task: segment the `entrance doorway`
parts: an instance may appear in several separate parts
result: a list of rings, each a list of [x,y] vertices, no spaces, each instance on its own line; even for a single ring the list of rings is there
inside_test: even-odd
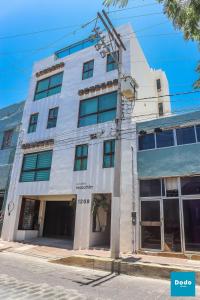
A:
[[[190,200],[183,200],[183,209],[184,223],[185,243],[185,250],[188,251],[200,251],[200,199],[192,199]]]
[[[177,252],[181,251],[181,237],[180,220],[179,213],[180,215],[179,204],[179,199],[172,198],[174,199],[150,200],[142,200],[141,203],[141,248],[168,251],[172,251]]]
[[[141,246],[142,248],[153,249],[161,250],[161,228],[160,207],[160,201],[158,200],[153,200],[151,201],[141,201],[141,235],[142,239],[141,240]]]
[[[74,236],[75,218],[75,207],[73,201],[47,201],[46,204],[45,217],[44,222],[43,237],[60,238],[69,239],[73,240]]]
[[[110,248],[110,244],[111,224],[111,194],[93,194],[91,213],[91,224],[90,243],[90,247],[109,248]]]
[[[171,251],[180,252],[181,250],[181,246],[180,227],[180,221],[179,212],[180,214],[179,207],[179,199],[163,199],[163,207],[164,227],[164,251]]]

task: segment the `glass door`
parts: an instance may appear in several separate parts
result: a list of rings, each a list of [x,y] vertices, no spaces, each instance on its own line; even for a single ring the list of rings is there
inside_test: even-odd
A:
[[[184,224],[185,244],[185,250],[188,251],[200,251],[200,199],[192,199],[190,200],[183,200],[183,212]]]
[[[171,251],[180,252],[181,250],[181,237],[180,230],[179,203],[179,199],[163,199],[163,208],[164,228],[164,251]]]
[[[148,200],[146,201],[142,200],[141,203],[141,248],[162,250],[161,249],[161,226],[160,207],[160,200]]]

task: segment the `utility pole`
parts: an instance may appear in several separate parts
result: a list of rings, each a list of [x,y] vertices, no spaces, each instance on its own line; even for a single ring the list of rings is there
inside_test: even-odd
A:
[[[99,28],[93,28],[98,42],[96,46],[97,51],[100,51],[100,53],[103,58],[110,54],[117,65],[118,73],[118,82],[117,99],[116,122],[116,129],[115,152],[114,179],[113,186],[113,199],[114,205],[112,205],[112,218],[111,223],[115,225],[112,229],[111,242],[111,257],[115,259],[120,257],[120,215],[121,211],[120,207],[121,201],[120,202],[121,192],[121,147],[122,149],[121,140],[122,112],[122,96],[121,92],[122,80],[122,52],[126,49],[120,37],[108,16],[104,10],[102,10],[102,16],[99,12],[97,15],[100,20],[105,28],[107,32],[109,40],[110,41],[106,42],[106,37],[101,35],[103,32],[99,31]],[[114,44],[116,51],[112,51]]]

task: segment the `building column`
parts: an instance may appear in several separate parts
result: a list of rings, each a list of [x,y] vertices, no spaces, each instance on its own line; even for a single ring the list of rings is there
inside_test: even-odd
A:
[[[75,224],[74,245],[73,249],[84,249],[89,248],[90,240],[90,233],[91,213],[91,209],[92,195],[86,191],[83,190],[82,193],[77,194],[76,215],[75,220]]]
[[[16,235],[18,227],[20,213],[22,200],[22,197],[18,196],[12,201],[10,201],[10,196],[8,199],[5,211],[3,226],[2,230],[2,234],[1,238],[4,240],[9,241],[13,241],[16,239]]]
[[[46,201],[40,201],[39,216],[38,218],[39,222],[38,221],[39,225],[39,237],[42,237],[43,235],[44,222],[45,214],[46,205]]]

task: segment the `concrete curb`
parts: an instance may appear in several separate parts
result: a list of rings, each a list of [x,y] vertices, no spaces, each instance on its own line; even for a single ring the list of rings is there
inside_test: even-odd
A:
[[[128,262],[121,259],[115,260],[108,258],[91,257],[85,256],[74,255],[56,260],[52,260],[49,262],[72,266],[102,270],[107,271],[112,273],[114,272],[120,274],[125,274],[131,276],[141,276],[153,278],[167,279],[168,281],[170,278],[170,273],[174,271],[175,272],[196,272],[196,283],[200,286],[200,270],[186,267],[181,267],[174,265],[165,265],[150,263],[144,263],[136,261],[137,262]]]

